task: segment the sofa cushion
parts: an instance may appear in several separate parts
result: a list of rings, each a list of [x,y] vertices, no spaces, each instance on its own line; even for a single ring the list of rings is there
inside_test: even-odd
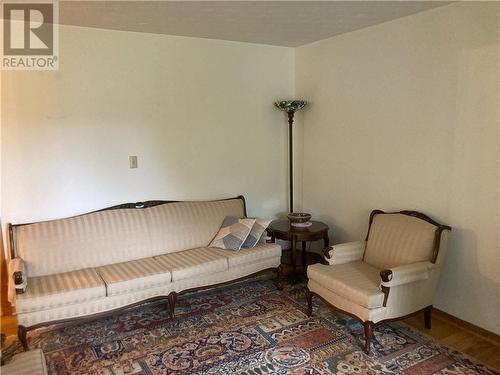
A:
[[[209,248],[197,248],[155,257],[154,259],[171,272],[172,277],[172,281],[177,281],[201,275],[224,271],[228,270],[228,261],[224,254],[220,253],[219,249]]]
[[[40,276],[28,278],[28,284],[26,292],[17,296],[16,307],[16,311],[20,313],[37,311],[49,309],[56,307],[83,302],[106,296],[106,289],[104,283],[94,269],[88,268],[80,270],[52,275]]]
[[[354,262],[336,265],[328,265],[316,264],[309,266],[307,270],[308,278],[312,280],[336,294],[341,296],[357,304],[369,309],[383,307],[384,294],[380,291],[380,280],[379,270],[362,261]]]
[[[207,246],[217,233],[225,217],[228,216],[243,217],[245,214],[245,204],[242,198],[231,199],[215,201],[193,202],[181,202],[164,204],[145,209],[146,218],[151,239],[151,251],[155,253],[147,256],[158,256],[163,254],[203,247]]]
[[[242,248],[251,248],[255,246],[259,242],[263,235],[266,229],[272,221],[272,219],[267,219],[257,218],[255,221],[249,234],[243,243]]]
[[[393,214],[384,213],[375,215],[370,229],[364,257],[364,261],[377,268],[382,269],[387,269],[408,264],[430,260],[433,248],[436,230],[436,226],[428,222],[415,217],[397,213]]]
[[[281,246],[274,243],[264,244],[260,243],[253,248],[243,249],[243,247],[240,251],[236,252],[229,250],[218,249],[214,249],[228,258],[228,262],[229,268],[233,267],[237,267],[243,265],[251,264],[263,260],[271,258],[280,258],[282,253]]]
[[[256,220],[255,219],[239,218],[228,216],[224,220],[220,229],[208,247],[215,247],[223,249],[228,249],[238,251],[242,246],[244,242],[249,235],[252,228]]]
[[[152,258],[146,258],[127,262],[117,263],[96,268],[97,273],[102,277],[106,285],[107,295],[111,296],[158,286],[165,285],[171,282],[171,274],[167,268]]]
[[[153,207],[136,209],[132,208],[110,209],[67,218],[21,225],[13,227],[16,255],[24,260],[30,276],[42,276],[140,259],[182,250],[207,246],[219,229],[222,222],[226,216],[244,216],[244,201],[241,197],[233,199],[205,202],[181,202],[161,204]]]
[[[144,211],[135,209],[116,209],[102,211],[68,218],[23,225],[15,228],[16,254],[26,262],[29,276],[39,276],[50,275],[142,258],[155,255],[151,253],[151,243]]]

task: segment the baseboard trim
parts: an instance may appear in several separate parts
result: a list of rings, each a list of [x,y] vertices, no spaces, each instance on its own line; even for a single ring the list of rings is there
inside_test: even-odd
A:
[[[490,342],[495,345],[500,346],[500,335],[485,329],[477,326],[471,323],[461,319],[455,316],[433,307],[433,312],[437,318],[439,317],[457,326],[462,329],[466,330]]]

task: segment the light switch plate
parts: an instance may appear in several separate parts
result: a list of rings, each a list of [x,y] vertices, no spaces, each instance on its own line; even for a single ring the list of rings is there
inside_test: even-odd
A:
[[[131,169],[134,168],[138,168],[138,163],[137,156],[129,156],[129,164]]]

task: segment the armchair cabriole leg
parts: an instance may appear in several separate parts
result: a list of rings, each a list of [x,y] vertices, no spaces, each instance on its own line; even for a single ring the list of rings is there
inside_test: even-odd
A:
[[[432,305],[427,307],[426,307],[424,311],[424,316],[425,328],[427,329],[431,329],[431,321]]]
[[[283,274],[283,269],[281,265],[279,266],[278,266],[276,270],[277,274],[277,282],[276,280],[277,285],[277,289],[279,290],[283,290],[283,284],[282,280]]]
[[[169,311],[170,317],[172,320],[175,316],[175,307],[177,299],[177,293],[174,291],[168,295]]]
[[[27,330],[25,326],[21,325],[19,325],[18,328],[18,338],[21,343],[23,347],[24,351],[28,351],[29,347],[28,349],[27,336]]]
[[[307,287],[306,288],[306,298],[308,307],[307,310],[307,316],[312,316],[312,299],[313,295]]]
[[[370,354],[370,345],[373,334],[374,328],[374,323],[371,321],[367,321],[363,323],[364,327],[365,339],[365,345],[364,350],[366,354]]]

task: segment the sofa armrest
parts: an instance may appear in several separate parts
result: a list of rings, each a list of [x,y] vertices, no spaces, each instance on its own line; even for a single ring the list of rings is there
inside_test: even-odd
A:
[[[20,294],[25,292],[27,285],[27,280],[28,280],[25,263],[21,258],[17,257],[10,260],[8,266],[8,274],[9,278],[8,282],[9,286],[8,295],[8,299],[12,304],[15,299],[15,294]]]
[[[435,267],[431,262],[427,261],[423,262],[419,262],[401,266],[390,268],[392,269],[383,270],[380,272],[381,280],[381,286],[389,288],[422,280],[425,280],[429,278],[429,270]]]
[[[335,245],[324,249],[324,253],[326,262],[330,264],[340,264],[349,263],[354,261],[361,260],[363,257],[366,245],[366,241],[354,241],[356,242],[351,242]]]

